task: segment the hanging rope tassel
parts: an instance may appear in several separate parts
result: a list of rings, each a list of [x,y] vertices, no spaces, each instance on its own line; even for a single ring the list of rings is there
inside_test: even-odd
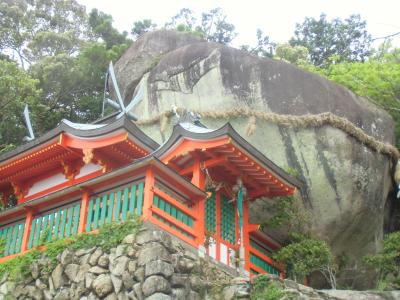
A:
[[[246,129],[246,133],[248,137],[249,136],[253,135],[255,131],[257,126],[256,125],[256,117],[254,116],[250,116],[249,119]]]
[[[163,134],[167,128],[169,121],[169,119],[166,113],[165,113],[161,115],[160,120],[160,132]]]

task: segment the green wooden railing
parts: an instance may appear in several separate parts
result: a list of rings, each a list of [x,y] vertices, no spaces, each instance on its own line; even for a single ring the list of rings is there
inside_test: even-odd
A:
[[[143,197],[143,189],[144,185],[143,182],[136,182],[128,186],[122,187],[116,191],[112,191],[107,193],[101,194],[91,198],[89,202],[86,225],[86,233],[103,227],[107,223],[122,221],[126,220],[129,214],[135,214],[140,216],[142,215]]]
[[[153,202],[154,206],[165,212],[167,214],[171,216],[175,219],[192,228],[193,228],[194,221],[193,218],[182,211],[172,204],[161,198],[156,195],[154,195]]]
[[[66,238],[77,234],[79,222],[80,214],[80,203],[74,203],[74,204],[60,208],[56,210],[42,216],[37,216],[33,219],[30,234],[29,233],[28,249],[30,249],[37,246],[53,240]]]
[[[263,259],[258,256],[253,254],[254,253],[250,253],[250,262],[256,266],[260,268],[268,273],[278,275],[280,274],[280,271],[276,268]]]
[[[211,197],[206,201],[205,208],[205,221],[206,229],[211,233],[216,233],[216,197],[215,193],[212,193]]]
[[[20,252],[21,245],[23,233],[24,232],[25,220],[24,220],[15,224],[4,227],[0,229],[0,236],[1,244],[0,253],[0,257],[15,254]]]
[[[230,203],[228,198],[222,194],[221,195],[221,238],[226,241],[229,242],[234,245],[236,244],[236,235],[235,214],[235,205],[232,203]]]

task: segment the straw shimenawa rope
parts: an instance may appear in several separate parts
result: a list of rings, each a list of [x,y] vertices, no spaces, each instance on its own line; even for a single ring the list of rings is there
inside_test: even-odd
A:
[[[248,135],[253,134],[256,128],[256,119],[263,120],[278,125],[300,128],[320,127],[324,125],[329,125],[341,130],[354,138],[361,143],[377,152],[388,156],[396,160],[400,157],[398,149],[391,144],[382,142],[367,134],[360,128],[355,125],[347,119],[328,112],[313,115],[309,114],[305,115],[288,115],[266,112],[262,112],[245,107],[241,107],[223,111],[210,111],[190,110],[191,112],[199,114],[202,118],[223,119],[228,119],[240,117],[247,117],[249,120],[246,130]],[[152,125],[160,122],[161,126],[164,131],[169,119],[175,114],[172,110],[168,110],[151,118],[137,121],[136,124],[141,125]],[[188,111],[183,108],[176,108],[177,112],[182,115]]]

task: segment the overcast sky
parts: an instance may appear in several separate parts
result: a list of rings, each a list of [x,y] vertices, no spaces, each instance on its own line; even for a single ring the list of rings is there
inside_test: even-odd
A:
[[[133,22],[147,18],[161,26],[182,8],[190,8],[200,17],[201,13],[220,6],[228,17],[228,21],[234,24],[239,35],[234,41],[234,45],[249,44],[254,45],[256,29],[261,29],[270,36],[270,40],[274,42],[286,42],[293,34],[296,23],[301,23],[305,17],[313,17],[318,18],[323,11],[329,19],[338,17],[345,18],[352,14],[360,14],[363,20],[367,20],[368,31],[374,38],[389,35],[400,31],[400,0],[290,0],[267,0],[263,1],[249,0],[242,1],[238,0],[200,0],[196,1],[170,0],[143,0],[139,1],[133,0],[76,0],[86,6],[88,11],[95,8],[112,15],[114,19],[114,25],[121,31],[125,30],[129,32],[133,25]],[[394,40],[396,46],[400,46],[400,34]]]

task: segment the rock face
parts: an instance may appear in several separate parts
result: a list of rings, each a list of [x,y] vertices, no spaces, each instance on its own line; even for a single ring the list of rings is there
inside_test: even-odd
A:
[[[144,88],[144,98],[132,111],[141,119],[147,119],[171,109],[171,105],[203,111],[223,111],[244,106],[255,110],[283,114],[300,115],[330,112],[349,120],[379,141],[393,143],[393,121],[389,115],[356,94],[321,77],[280,61],[259,58],[238,50],[218,44],[201,41],[187,34],[167,31],[157,31],[142,35],[115,65],[117,78],[126,101],[130,101],[134,89],[140,81]],[[339,129],[328,126],[304,129],[280,126],[257,120],[255,133],[247,138],[245,131],[248,119],[228,117],[221,119],[203,118],[202,122],[210,128],[217,128],[229,120],[237,131],[275,163],[284,169],[291,168],[298,172],[298,177],[306,183],[306,188],[302,192],[303,206],[309,211],[312,233],[328,241],[336,254],[346,254],[351,260],[376,251],[383,234],[384,210],[392,184],[390,171],[392,164],[389,158],[365,146]],[[268,213],[263,199],[256,201],[251,208],[250,220],[255,223],[263,223]],[[168,137],[172,124],[162,133],[158,124],[141,127],[145,132],[160,142]]]

